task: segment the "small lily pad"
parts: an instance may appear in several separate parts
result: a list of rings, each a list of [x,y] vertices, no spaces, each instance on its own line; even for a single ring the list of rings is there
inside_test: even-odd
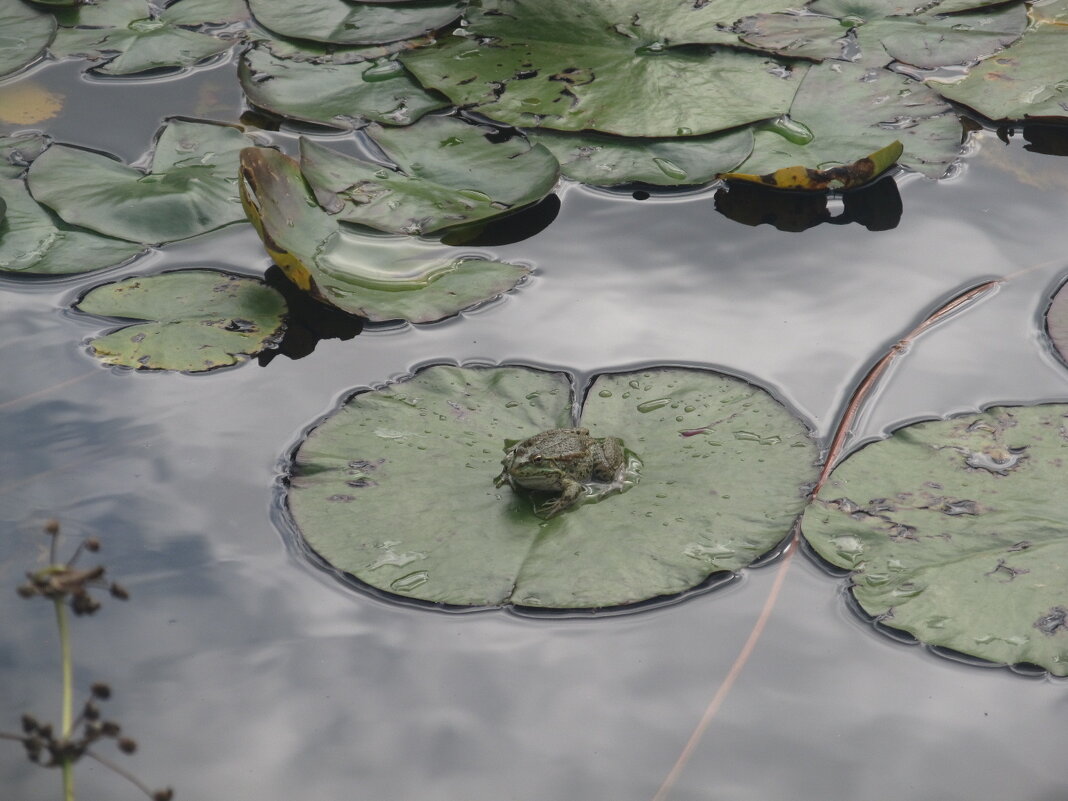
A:
[[[152,276],[137,276],[94,288],[74,305],[79,311],[103,317],[147,321],[124,327],[91,341],[90,346],[94,355],[105,363],[139,369],[202,372],[236,364],[272,345],[282,333],[286,304],[280,293],[257,280],[213,270],[180,270]]]
[[[855,64],[827,61],[810,67],[795,98],[788,119],[759,131],[753,154],[736,172],[752,175],[766,175],[783,168],[799,165],[816,171],[855,163],[899,140],[905,148],[899,163],[930,177],[941,178],[959,154],[962,131],[960,123],[949,104],[924,85],[883,69],[870,69]]]
[[[93,72],[112,75],[134,74],[160,68],[190,66],[231,48],[235,40],[214,35],[209,28],[247,19],[247,10],[239,0],[178,0],[160,11],[143,0],[107,0],[97,4],[86,4],[58,12],[61,25],[51,50],[55,56],[83,56],[97,63]]]
[[[487,137],[495,131],[489,127],[469,125],[455,118],[434,116],[403,129],[387,129],[373,124],[365,131],[383,150],[395,168],[338,153],[307,139],[301,139],[301,170],[322,207],[342,220],[389,232],[418,235],[492,218],[541,200],[555,187],[560,169],[555,157],[543,146],[531,145],[519,136],[497,143]]]
[[[142,245],[100,235],[65,223],[35,201],[20,178],[0,177],[0,202],[6,206],[6,213],[0,221],[0,270],[25,274],[48,274],[52,275],[88,272],[113,266],[127,261],[142,252]]]
[[[1000,663],[1032,663],[1058,675],[1068,675],[1068,604],[1064,576],[1068,561],[1068,503],[1064,489],[1068,450],[1068,404],[1049,404],[1029,407],[994,407],[984,412],[911,425],[856,452],[835,469],[802,518],[803,535],[822,558],[851,572],[851,591],[862,608],[886,626],[911,633],[923,642]]]
[[[945,97],[968,107],[993,120],[1002,121],[1038,118],[1060,120],[1068,118],[1068,60],[1064,57],[1068,49],[1068,24],[1041,23],[1022,37],[1019,42],[973,68],[963,80],[949,84],[930,79],[928,84]]]
[[[902,154],[904,148],[898,140],[852,164],[831,167],[826,169],[813,169],[802,166],[786,167],[765,175],[755,175],[743,173],[727,173],[722,177],[727,180],[742,180],[778,189],[818,191],[854,189],[869,183],[895,164]]]
[[[51,144],[51,138],[39,132],[31,131],[25,131],[6,136],[0,136],[0,177],[9,178],[14,178],[22,176],[28,165],[32,161]]]
[[[308,435],[295,454],[287,486],[288,509],[303,540],[330,565],[384,592],[435,603],[474,606],[516,605],[547,608],[596,608],[625,605],[686,591],[716,572],[740,570],[784,539],[806,502],[806,485],[815,478],[816,448],[804,425],[764,391],[744,381],[712,371],[668,368],[600,376],[589,386],[579,423],[595,437],[619,437],[631,454],[636,483],[545,520],[534,514],[538,500],[526,492],[493,486],[508,443],[547,429],[572,426],[577,401],[568,376],[520,367],[467,368],[435,366],[382,389],[359,392]]]
[[[267,148],[249,148],[242,152],[241,190],[247,213],[270,255],[291,281],[324,302],[374,321],[403,319],[413,322],[433,322],[492,299],[516,286],[529,272],[528,268],[471,256],[456,256],[451,249],[407,238],[366,235],[334,219],[317,205],[311,190],[303,178],[296,161]]]
[[[0,77],[17,72],[41,57],[51,40],[56,29],[55,19],[49,14],[44,13],[19,0],[13,0],[4,4],[0,11]]]
[[[283,4],[273,0],[249,0],[250,10],[258,23],[281,36],[342,44],[373,44],[386,43],[420,36],[457,20],[466,4],[466,0],[414,0],[410,2],[350,2],[346,0],[292,0]]]
[[[530,134],[532,140],[547,147],[559,160],[562,172],[566,177],[594,186],[611,186],[638,182],[658,186],[683,186],[704,184],[740,165],[752,152],[754,137],[752,129],[748,127],[733,131],[696,137],[661,139],[633,139],[588,133],[572,134],[534,128]]]
[[[275,55],[270,44],[258,43],[243,54],[238,73],[243,90],[251,103],[274,113],[291,118],[346,129],[359,128],[372,121],[390,125],[408,125],[430,111],[448,107],[448,102],[422,88],[399,62],[392,60],[352,62],[321,57],[316,60],[296,59]]]
[[[35,159],[27,175],[33,197],[51,208],[67,222],[122,239],[149,244],[162,243],[192,237],[245,219],[237,189],[238,153],[253,142],[236,127],[173,118],[159,131],[149,172],[134,168],[98,153],[70,146],[54,145]]]
[[[762,55],[725,48],[686,47],[730,40],[719,23],[729,24],[743,14],[744,3],[695,3],[664,0],[484,0],[466,15],[468,26],[436,46],[415,49],[400,58],[424,85],[442,92],[458,105],[513,125],[574,131],[593,130],[625,136],[662,137],[698,135],[728,129],[786,112],[805,67],[780,63]]]

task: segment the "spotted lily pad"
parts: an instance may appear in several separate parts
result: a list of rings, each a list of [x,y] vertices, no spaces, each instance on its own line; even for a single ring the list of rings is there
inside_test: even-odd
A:
[[[153,69],[190,66],[233,47],[234,39],[217,36],[209,29],[247,18],[247,10],[241,0],[178,0],[159,11],[144,0],[107,0],[101,3],[81,5],[59,12],[61,25],[51,50],[57,56],[82,56],[99,63],[92,69],[96,73],[116,75],[134,74]]]
[[[36,10],[28,4],[17,0],[10,0],[0,8],[0,77],[15,73],[39,58],[52,39],[56,26],[54,18],[49,14]]]
[[[820,170],[855,163],[899,140],[905,148],[900,163],[932,178],[941,178],[959,153],[962,131],[959,121],[949,105],[924,85],[886,70],[870,69],[854,64],[827,61],[811,67],[805,77],[791,108],[788,121],[759,131],[753,154],[736,172],[763,176],[782,168],[800,165],[809,169]]]
[[[635,139],[593,134],[573,134],[541,129],[532,130],[530,139],[549,148],[559,161],[562,173],[567,177],[593,186],[609,186],[638,182],[659,186],[683,186],[707,183],[738,166],[751,154],[755,135],[750,127],[733,131],[696,137],[660,139]]]
[[[251,103],[279,115],[339,128],[359,128],[372,121],[390,125],[408,125],[428,112],[448,106],[448,102],[420,87],[399,62],[392,60],[348,61],[346,57],[291,58],[274,54],[272,44],[258,43],[243,54],[238,73],[243,90]]]
[[[392,129],[371,125],[366,132],[384,151],[396,168],[345,155],[306,139],[301,139],[301,169],[322,207],[343,220],[394,233],[424,234],[492,218],[541,200],[555,187],[559,173],[559,163],[549,150],[517,136],[499,143],[489,138],[495,129],[467,124],[455,118],[434,116],[406,128]]]
[[[730,49],[683,47],[725,40],[721,22],[729,24],[743,14],[744,3],[728,2],[693,3],[665,0],[484,0],[467,15],[468,26],[438,46],[415,49],[400,58],[424,85],[445,93],[453,102],[509,124],[575,131],[587,129],[627,136],[664,137],[710,133],[775,116],[787,110],[805,66],[787,66],[762,55]]]
[[[435,365],[386,388],[359,392],[308,435],[295,454],[287,482],[288,509],[303,540],[332,567],[384,592],[429,602],[473,606],[516,605],[549,608],[596,608],[624,605],[679,593],[698,585],[714,572],[739,570],[783,540],[806,502],[806,484],[814,479],[816,450],[804,425],[764,391],[744,381],[711,371],[671,368],[602,375],[589,386],[581,415],[572,416],[579,403],[569,377],[522,367],[464,368]],[[534,513],[539,499],[522,490],[494,486],[506,445],[547,429],[573,426],[576,422],[596,437],[619,437],[630,454],[628,481],[616,489],[546,520]]]
[[[66,222],[125,240],[153,244],[188,238],[245,219],[237,191],[238,152],[253,142],[236,127],[173,118],[159,131],[150,170],[146,171],[129,166],[98,153],[69,146],[54,145],[33,161],[27,179],[34,198],[52,208]]]
[[[414,0],[410,2],[354,2],[350,0],[293,0],[283,3],[272,0],[249,0],[250,10],[258,23],[281,36],[342,44],[372,44],[392,42],[423,35],[457,20],[466,4],[466,0]]]
[[[865,446],[836,468],[801,521],[804,536],[820,556],[837,566],[851,570],[851,590],[860,607],[887,626],[909,632],[923,642],[1000,663],[1032,663],[1059,675],[1068,675],[1068,594],[1063,576],[1068,565],[1068,502],[1064,487],[1068,450],[1068,404],[1052,404],[1029,407],[994,407],[985,412],[906,426],[887,439]]]
[[[236,364],[272,345],[281,334],[287,306],[280,293],[257,280],[213,270],[182,270],[151,276],[137,276],[91,289],[74,307],[80,311],[103,317],[145,321],[119,329],[90,341],[92,353],[107,364],[143,369],[201,372]]]
[[[298,163],[282,154],[265,148],[249,148],[242,152],[241,191],[248,215],[273,259],[293,283],[325,302],[373,321],[402,319],[430,323],[492,299],[516,286],[529,272],[527,268],[473,256],[457,256],[448,248],[403,237],[365,235],[334,219],[317,205],[311,190],[300,173]]]
[[[1040,23],[1016,44],[972,69],[963,80],[950,84],[929,80],[928,84],[945,97],[969,107],[994,120],[1019,120],[1035,118],[1063,120],[1068,118],[1068,60],[1064,57],[1068,49],[1068,21],[1057,23]]]

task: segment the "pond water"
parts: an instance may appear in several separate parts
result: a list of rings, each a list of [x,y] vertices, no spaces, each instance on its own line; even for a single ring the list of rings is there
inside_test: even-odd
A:
[[[55,516],[72,539],[91,533],[105,542],[100,558],[134,596],[73,624],[77,685],[106,680],[116,692],[106,708],[142,746],[125,764],[153,786],[174,785],[178,798],[337,799],[653,799],[746,642],[782,567],[774,561],[722,589],[648,612],[581,619],[528,618],[500,611],[452,614],[392,604],[356,591],[310,565],[279,524],[279,475],[302,433],[355,388],[379,385],[427,363],[526,363],[584,374],[656,364],[706,365],[751,378],[792,406],[826,444],[852,388],[888,347],[951,296],[994,277],[1008,281],[925,334],[898,360],[856,422],[855,445],[907,422],[1007,402],[1068,400],[1068,374],[1042,338],[1042,313],[1068,268],[1068,159],[1027,152],[1018,135],[1005,144],[986,131],[974,137],[960,172],[941,182],[900,175],[904,214],[893,230],[872,232],[859,225],[821,225],[798,234],[741,225],[716,212],[712,191],[646,199],[564,185],[557,220],[535,237],[485,251],[536,268],[518,292],[437,325],[369,327],[349,341],[324,340],[303,360],[277,359],[206,376],[119,372],[100,367],[83,348],[100,323],[67,310],[72,300],[104,279],[196,265],[258,275],[270,264],[251,226],[240,225],[163,249],[117,271],[59,280],[0,279],[0,337],[5,379],[0,387],[0,437],[9,456],[0,467],[0,582],[14,587],[42,555],[41,522]],[[1068,777],[1059,735],[1068,706],[1064,682],[950,661],[880,634],[848,609],[842,581],[801,555],[790,561],[777,603],[754,650],[665,799],[974,799],[1063,800]],[[180,79],[148,82],[86,80],[71,64],[47,65],[17,79],[64,96],[62,115],[38,125],[56,138],[136,159],[164,116],[179,114],[234,122],[241,110],[233,65],[227,62]],[[8,602],[0,634],[0,728],[14,730],[24,710],[47,719],[58,715],[58,657],[49,604]],[[30,767],[14,744],[0,754],[0,783],[12,799],[56,798],[59,777]],[[115,774],[86,761],[76,770],[79,798],[138,797]],[[282,133],[274,141],[291,150],[295,137]]]

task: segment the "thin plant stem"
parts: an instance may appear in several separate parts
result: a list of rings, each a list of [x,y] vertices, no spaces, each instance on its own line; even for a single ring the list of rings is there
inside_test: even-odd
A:
[[[72,735],[73,717],[73,665],[71,653],[68,619],[65,605],[61,599],[53,599],[60,641],[61,655],[62,695],[61,720],[61,737],[67,741]],[[64,801],[74,801],[73,764],[69,757],[64,757],[61,767],[63,779]]]
[[[136,786],[149,797],[153,797],[153,791],[134,776],[116,763],[106,758],[86,749],[85,754],[100,763]]]

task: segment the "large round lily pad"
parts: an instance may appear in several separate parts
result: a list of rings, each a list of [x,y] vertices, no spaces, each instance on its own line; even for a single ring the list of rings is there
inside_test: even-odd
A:
[[[140,369],[202,372],[236,364],[270,346],[281,335],[286,305],[280,293],[258,280],[213,270],[176,270],[153,276],[137,276],[93,288],[74,307],[80,311],[97,316],[142,321],[91,340],[92,353],[105,363]]]
[[[237,74],[250,103],[280,115],[339,128],[359,128],[371,121],[392,125],[408,125],[430,111],[446,107],[448,102],[420,87],[399,62],[390,60],[349,62],[324,56],[317,60],[289,58],[276,55],[272,43],[258,43],[243,54]]]
[[[453,102],[514,125],[576,131],[588,129],[627,136],[665,137],[708,133],[779,115],[787,110],[805,67],[797,64],[792,70],[759,54],[728,49],[681,47],[725,41],[719,22],[729,24],[745,13],[740,3],[695,3],[663,0],[484,0],[467,15],[468,29],[436,46],[416,49],[400,58],[424,85],[445,93]]]
[[[1068,460],[1068,404],[1050,404],[1030,407],[994,407],[985,412],[907,426],[886,439],[864,447],[836,468],[803,517],[802,532],[817,553],[834,565],[852,570],[852,593],[861,607],[886,625],[909,632],[922,641],[999,663],[1034,663],[1057,675],[1068,675],[1068,497],[1064,490]]]
[[[248,148],[242,152],[241,190],[247,213],[269,253],[290,280],[324,302],[374,321],[403,319],[413,322],[430,322],[447,317],[494,298],[511,289],[530,272],[527,268],[472,256],[454,255],[451,249],[401,236],[376,236],[364,234],[338,221],[319,207],[295,160],[267,148]]]
[[[382,591],[429,602],[473,606],[515,605],[551,608],[596,608],[624,605],[682,592],[699,584],[714,572],[739,570],[783,540],[806,503],[806,486],[815,479],[816,448],[804,425],[764,391],[744,381],[712,371],[672,368],[603,375],[591,383],[578,423],[596,437],[619,437],[639,463],[637,481],[628,490],[571,508],[548,520],[534,514],[537,500],[524,491],[494,487],[506,444],[543,430],[574,425],[572,411],[577,405],[568,376],[521,367],[465,368],[437,365],[386,388],[358,393],[309,434],[296,453],[289,472],[287,502],[294,524],[306,543],[330,565]]]
[[[253,141],[233,126],[178,119],[173,119],[159,131],[150,172],[128,166],[99,153],[68,146],[54,145],[35,159],[28,173],[29,188],[36,199],[48,206],[69,223],[129,241],[153,244],[188,238],[245,219],[237,188],[238,153]]]
[[[541,145],[532,146],[520,136],[496,143],[489,138],[492,128],[467,124],[453,117],[431,116],[414,125],[399,129],[370,125],[366,132],[382,149],[397,168],[384,168],[382,164],[348,156],[306,139],[301,139],[301,170],[321,205],[342,220],[394,233],[418,235],[489,219],[542,200],[554,187],[559,175],[559,164],[551,152]]]

